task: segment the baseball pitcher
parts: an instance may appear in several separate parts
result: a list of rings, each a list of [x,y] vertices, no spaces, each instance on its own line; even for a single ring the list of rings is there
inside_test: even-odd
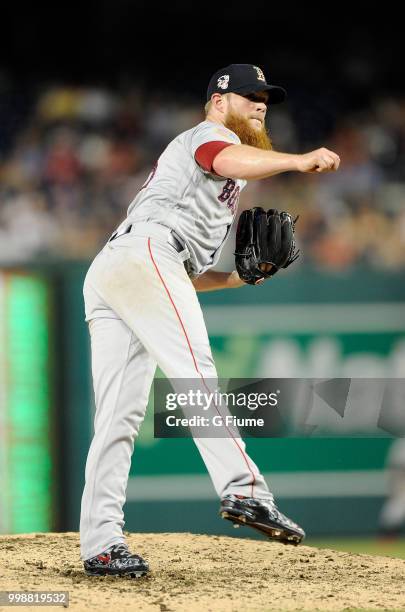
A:
[[[118,574],[138,577],[148,573],[148,562],[128,550],[123,532],[124,521],[123,508],[134,443],[143,420],[157,364],[169,380],[196,379],[203,390],[218,378],[203,317],[196,291],[242,287],[245,283],[258,284],[295,260],[294,222],[288,213],[253,209],[238,225],[235,271],[229,273],[213,271],[236,214],[240,192],[249,180],[266,178],[287,171],[324,173],[337,170],[340,162],[338,154],[323,148],[303,154],[288,154],[274,151],[265,126],[267,106],[282,102],[287,94],[283,88],[268,84],[262,70],[251,64],[233,64],[215,72],[208,85],[205,120],[175,138],[162,153],[147,180],[129,207],[127,216],[91,264],[84,282],[85,311],[91,339],[92,371],[96,408],[94,425],[95,431],[87,459],[80,522],[81,556],[88,575]],[[271,539],[298,544],[305,536],[303,529],[280,512],[259,469],[247,453],[242,439],[237,434],[221,438],[194,438],[220,500],[220,513],[223,518],[258,529]]]

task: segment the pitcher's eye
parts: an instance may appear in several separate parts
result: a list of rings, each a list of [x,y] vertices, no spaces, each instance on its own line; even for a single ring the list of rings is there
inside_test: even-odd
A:
[[[266,104],[267,104],[268,99],[266,95],[262,94],[252,93],[253,94],[248,94],[244,95],[245,98],[253,102],[262,102]]]

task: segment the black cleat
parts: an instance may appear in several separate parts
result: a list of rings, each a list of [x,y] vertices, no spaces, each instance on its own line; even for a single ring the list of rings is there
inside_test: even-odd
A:
[[[276,540],[284,543],[298,545],[305,537],[305,533],[303,529],[279,511],[273,499],[269,500],[250,498],[233,495],[227,495],[221,501],[220,514],[222,518],[232,521],[237,526],[241,525],[245,526],[249,526],[263,533],[272,540]]]
[[[84,568],[87,575],[91,576],[95,575],[100,576],[110,575],[125,576],[129,576],[134,578],[138,578],[146,574],[149,570],[149,565],[141,556],[130,553],[126,544],[120,543],[109,548],[105,551],[96,556],[84,561]]]

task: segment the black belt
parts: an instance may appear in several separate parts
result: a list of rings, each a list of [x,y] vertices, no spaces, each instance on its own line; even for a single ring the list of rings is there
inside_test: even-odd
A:
[[[121,236],[126,234],[130,232],[132,228],[132,224],[130,224],[124,231],[118,232],[118,230],[113,233],[109,239],[108,242],[110,242]]]
[[[173,230],[171,230],[168,239],[168,243],[172,245],[175,249],[179,253],[183,251],[185,247],[175,234]],[[121,236],[122,236],[131,232],[133,225],[132,223],[126,227],[126,229],[120,232],[115,231],[109,239],[108,242],[110,242]]]

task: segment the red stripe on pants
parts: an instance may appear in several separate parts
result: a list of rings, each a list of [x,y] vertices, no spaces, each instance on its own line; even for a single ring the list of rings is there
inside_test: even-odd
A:
[[[186,330],[178,310],[167,286],[161,274],[153,256],[151,248],[151,239],[149,236],[148,241],[148,248],[151,259],[160,280],[174,309],[187,343],[196,371],[201,378],[204,385],[208,392],[210,392],[203,375],[198,368],[197,362],[193,350]],[[255,476],[250,466],[245,453],[236,440],[227,426],[225,424],[225,427],[239,450],[246,464],[246,465],[252,476],[251,491],[251,496],[253,499],[253,489],[255,482]],[[215,403],[215,407],[220,417],[222,417]]]

